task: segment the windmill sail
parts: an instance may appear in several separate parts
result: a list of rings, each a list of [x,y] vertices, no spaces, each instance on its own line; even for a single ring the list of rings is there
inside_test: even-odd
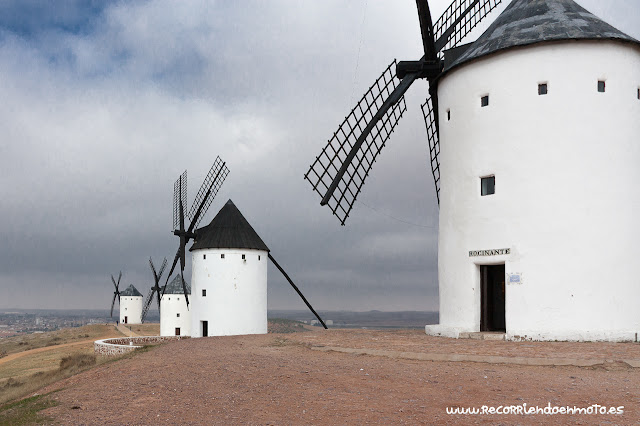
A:
[[[315,190],[323,199],[330,207],[334,215],[344,224],[363,185],[378,155],[406,110],[406,106],[403,95],[384,113],[368,134],[364,134],[368,123],[372,121],[385,102],[397,87],[395,76],[396,61],[394,60],[370,88],[343,122],[307,172],[305,179],[309,181]],[[331,194],[329,192],[335,179],[339,178]]]
[[[193,230],[197,228],[205,213],[216,196],[220,188],[224,182],[229,171],[224,162],[218,156],[204,180],[194,200],[191,208],[187,215],[189,219],[193,219],[200,205],[203,205],[202,209],[203,211],[196,220]],[[186,196],[183,205],[186,206]]]
[[[180,201],[185,207],[187,199],[187,171],[185,170],[182,175],[178,178],[174,184],[173,216],[173,223],[174,229],[178,229],[180,221],[180,215],[179,211]]]
[[[148,293],[145,299],[143,306],[143,310],[141,316],[141,322],[144,323],[147,314],[150,308],[151,303],[153,299],[154,292],[154,288],[151,288]]]
[[[181,277],[185,267],[185,260],[186,244],[195,237],[195,230],[202,219],[226,178],[229,172],[224,161],[217,157],[209,172],[205,178],[195,198],[191,209],[187,215],[190,220],[189,227],[185,229],[184,207],[186,206],[186,198],[176,197],[175,192],[176,187],[174,184],[174,212],[177,212],[178,217],[177,226],[174,226],[174,234],[180,238],[179,246],[164,287],[166,288],[169,278],[173,272],[179,260],[180,262]],[[182,277],[186,304],[189,305],[186,287]]]
[[[426,126],[429,145],[431,168],[436,188],[436,193],[439,203],[440,175],[437,81],[443,70],[443,49],[456,47],[482,19],[499,4],[502,0],[454,0],[441,17],[433,25],[427,0],[416,0],[424,53],[421,60],[393,62],[383,73],[347,117],[311,166],[305,177],[322,197],[321,205],[328,205],[343,226],[348,217],[377,156],[386,143],[406,109],[404,94],[418,77],[429,80],[429,96],[422,108]],[[395,84],[395,76],[401,80],[399,84]],[[391,70],[396,64],[396,71]]]
[[[474,28],[496,7],[501,3],[501,0],[455,0],[444,12],[434,25],[435,48],[438,52],[458,46],[463,39]]]
[[[115,289],[112,301],[111,309],[110,314],[111,318],[113,315],[113,311],[115,303],[116,298],[118,299],[119,305],[120,303],[120,295],[119,286],[122,275],[122,272],[120,271],[117,282],[116,281],[112,274],[111,277]]]
[[[429,147],[430,161],[431,170],[433,175],[437,199],[439,204],[440,182],[440,170],[439,155],[440,151],[439,138],[439,134],[437,126],[438,121],[435,114],[433,98],[430,95],[422,106],[423,116],[427,131],[427,135]]]

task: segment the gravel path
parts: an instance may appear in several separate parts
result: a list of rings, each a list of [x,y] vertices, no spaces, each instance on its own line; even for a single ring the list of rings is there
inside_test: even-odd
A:
[[[458,353],[506,356],[609,358],[614,361],[621,359],[640,359],[640,344],[507,342],[456,340],[426,336],[422,331],[319,330],[302,333],[189,339],[165,344],[131,358],[107,364],[61,382],[43,391],[62,389],[51,396],[61,404],[43,412],[61,423],[78,424],[345,424],[388,423],[428,424],[432,423],[585,424],[636,424],[640,416],[640,369],[614,362],[595,367],[545,367],[463,362],[437,362],[313,350],[325,346],[433,353]],[[521,406],[526,403],[528,407],[546,405],[588,407],[595,403],[610,407],[625,406],[623,415],[448,415],[446,407]]]

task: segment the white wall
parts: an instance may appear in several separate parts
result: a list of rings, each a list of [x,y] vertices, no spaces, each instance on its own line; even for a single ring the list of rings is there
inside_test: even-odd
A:
[[[160,336],[175,336],[175,329],[180,327],[180,336],[191,336],[191,311],[187,309],[185,298],[183,294],[164,294],[161,299],[160,320]]]
[[[427,332],[454,336],[460,331],[479,331],[480,319],[479,264],[505,263],[506,272],[523,272],[523,285],[506,285],[506,337],[519,338],[577,340],[633,340],[640,327],[640,282],[637,265],[640,254],[640,129],[640,49],[636,46],[610,41],[588,42],[583,41],[547,44],[511,50],[465,65],[445,76],[439,86],[441,169],[439,248],[440,326],[427,327]],[[468,257],[470,250],[512,248],[509,256]],[[496,176],[496,194],[480,196],[480,176]],[[549,93],[539,97],[537,86],[547,81]],[[606,93],[597,92],[597,80],[606,80]],[[489,93],[489,107],[480,108],[480,98]],[[447,122],[447,109],[451,110],[451,120]]]
[[[121,296],[120,301],[119,307],[120,311],[120,323],[125,323],[125,316],[127,316],[127,324],[140,324],[141,322],[143,299],[141,296]]]
[[[192,251],[192,294],[190,298],[192,312],[191,329],[192,337],[201,337],[201,321],[208,321],[208,336],[255,334],[267,334],[267,272],[268,252],[259,250],[241,249],[207,249]],[[202,289],[206,290],[206,297],[202,296]],[[241,260],[244,253],[246,260]],[[220,258],[223,253],[225,258]]]

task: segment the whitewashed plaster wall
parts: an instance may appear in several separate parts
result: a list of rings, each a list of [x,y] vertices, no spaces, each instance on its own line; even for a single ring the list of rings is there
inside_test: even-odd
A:
[[[184,295],[182,294],[164,294],[161,299],[160,320],[160,336],[175,336],[175,329],[180,327],[180,336],[191,336],[191,311],[187,307]]]
[[[208,336],[256,334],[267,334],[267,272],[268,252],[254,249],[205,249],[192,252],[192,308],[191,333],[192,337],[202,337],[202,321],[208,321]],[[206,296],[202,297],[202,290],[206,290]],[[245,254],[245,261],[241,258]],[[220,258],[224,253],[224,259]]]
[[[143,300],[142,296],[121,296],[119,305],[120,313],[120,323],[125,323],[125,315],[127,318],[127,324],[140,324],[141,322],[142,309],[143,305]]]
[[[640,277],[637,266],[640,255],[640,70],[640,49],[634,45],[611,41],[577,41],[542,44],[495,54],[450,71],[438,86],[441,148],[441,186],[439,252],[440,325],[426,327],[427,333],[455,336],[462,331],[480,331],[480,264],[505,264],[506,273],[523,273],[523,285],[505,285],[506,337],[551,340],[635,340],[640,329]],[[480,190],[480,177],[495,175],[495,194],[482,197]],[[510,248],[510,255],[470,257],[468,251]],[[538,96],[538,83],[548,83],[548,95]],[[597,92],[598,79],[606,81],[606,93]],[[489,106],[481,107],[481,97],[489,94]]]

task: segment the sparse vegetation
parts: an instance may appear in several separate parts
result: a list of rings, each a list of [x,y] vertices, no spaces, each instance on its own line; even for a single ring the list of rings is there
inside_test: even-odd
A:
[[[0,425],[16,425],[39,424],[47,423],[53,420],[43,416],[39,413],[44,409],[58,405],[57,402],[49,398],[50,393],[45,395],[39,395],[26,398],[16,402],[4,405],[0,407]]]
[[[68,371],[81,371],[96,364],[96,355],[90,354],[78,353],[70,356],[65,357],[61,359],[59,369],[61,371],[67,370]]]
[[[7,355],[37,348],[54,346],[59,345],[76,342],[82,340],[97,339],[109,336],[114,337],[120,334],[113,325],[99,325],[89,325],[78,328],[67,328],[55,331],[43,333],[37,333],[6,338],[0,340],[0,353],[6,353]]]
[[[268,333],[277,333],[282,334],[299,332],[306,331],[304,324],[298,321],[291,320],[287,319],[278,318],[268,319]]]
[[[102,359],[97,359],[93,352],[93,341],[101,338],[122,336],[113,325],[89,325],[81,328],[65,329],[49,332],[3,339],[0,345],[0,353],[15,359],[6,360],[0,355],[0,404],[12,401],[34,392],[43,387],[107,361]],[[73,344],[83,341],[87,342],[69,347],[64,345]],[[34,349],[38,349],[32,352],[26,352]]]
[[[159,323],[146,323],[144,324],[126,325],[126,327],[131,329],[135,333],[141,336],[156,336],[160,334],[160,327]]]
[[[96,365],[97,361],[96,355],[79,352],[62,358],[59,362],[58,368],[53,370],[35,372],[29,376],[18,379],[11,377],[0,386],[0,403],[14,400],[57,381],[84,371]]]

